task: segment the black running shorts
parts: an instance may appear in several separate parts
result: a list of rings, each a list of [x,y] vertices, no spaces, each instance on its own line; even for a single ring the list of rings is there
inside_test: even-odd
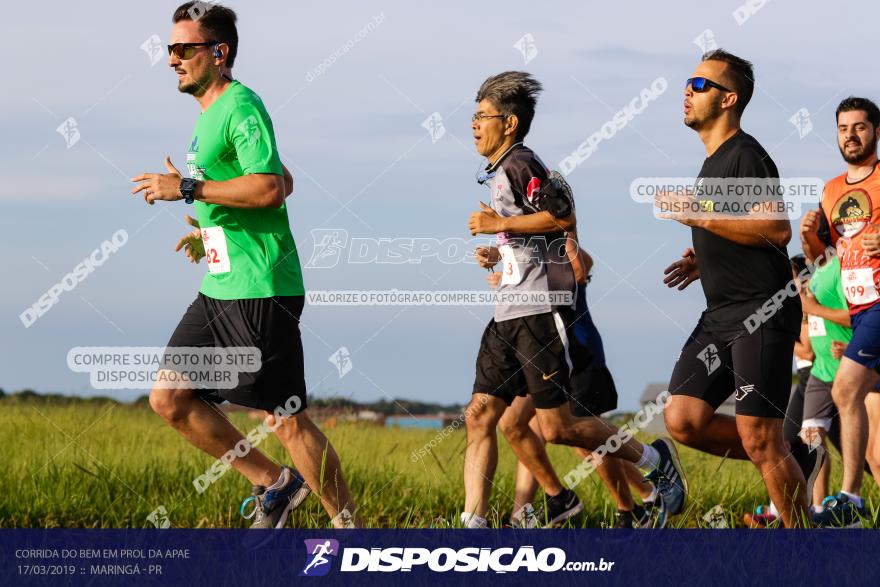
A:
[[[552,312],[526,316],[498,322],[491,320],[483,333],[476,363],[476,374],[473,393],[483,393],[502,399],[509,405],[515,397],[530,394],[536,409],[548,409],[557,407],[569,401],[567,392],[572,365],[569,349],[567,325],[571,325],[574,317],[571,308],[562,307]]]
[[[669,391],[672,395],[684,395],[704,400],[716,410],[730,395],[735,394],[737,415],[773,418],[784,418],[791,390],[791,369],[795,334],[763,326],[751,334],[746,331],[728,332],[705,332],[700,321],[685,344],[671,376]]]
[[[199,396],[216,403],[227,402],[271,412],[280,406],[289,409],[298,406],[300,411],[306,408],[306,387],[304,377],[304,362],[299,323],[304,304],[304,296],[281,296],[269,298],[230,300],[219,300],[200,294],[189,306],[168,343],[168,353],[174,347],[255,347],[261,351],[261,366],[256,372],[242,372],[238,374],[238,385],[231,389],[198,389]]]

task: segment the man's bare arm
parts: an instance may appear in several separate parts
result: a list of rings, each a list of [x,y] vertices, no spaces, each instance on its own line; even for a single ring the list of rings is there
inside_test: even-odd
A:
[[[790,241],[792,234],[791,225],[788,220],[774,220],[770,219],[756,220],[729,220],[707,219],[692,219],[691,225],[703,228],[717,235],[742,245],[762,247],[767,246],[785,247]]]

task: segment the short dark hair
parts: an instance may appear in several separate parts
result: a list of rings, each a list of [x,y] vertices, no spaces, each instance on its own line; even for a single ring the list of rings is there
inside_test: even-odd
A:
[[[798,254],[790,257],[790,262],[791,266],[795,273],[799,274],[807,269],[807,262],[805,256],[802,254]]]
[[[838,122],[840,112],[857,111],[864,111],[875,130],[880,124],[880,110],[876,104],[870,99],[852,96],[849,96],[842,101],[837,108],[835,116]]]
[[[238,37],[236,25],[237,17],[233,10],[212,2],[198,1],[191,1],[183,4],[176,9],[171,20],[175,24],[182,21],[197,21],[207,41],[215,41],[227,44],[229,48],[226,61],[226,65],[231,68],[234,64],[237,53]]]
[[[484,81],[477,93],[476,102],[488,100],[498,109],[500,114],[509,115],[516,115],[518,119],[517,140],[521,140],[528,134],[535,112],[536,103],[538,94],[543,90],[543,86],[527,72],[507,71],[490,77]]]
[[[733,86],[732,90],[737,94],[738,98],[735,108],[737,112],[741,117],[753,94],[754,88],[754,75],[753,64],[749,61],[732,54],[722,49],[716,49],[705,53],[702,57],[702,61],[719,61],[725,63],[728,69],[731,73],[730,77]]]

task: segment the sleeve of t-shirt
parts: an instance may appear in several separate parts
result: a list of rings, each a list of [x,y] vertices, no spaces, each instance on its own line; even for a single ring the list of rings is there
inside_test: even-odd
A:
[[[546,178],[546,173],[532,160],[522,157],[511,158],[506,168],[511,190],[524,213],[533,213],[538,211],[533,201],[540,189],[543,182]]]
[[[283,171],[277,149],[271,120],[265,110],[256,104],[249,102],[238,103],[231,114],[228,130],[230,142],[235,150],[237,159],[244,175],[258,173],[282,175]]]
[[[770,156],[758,148],[744,148],[736,160],[735,168],[730,175],[739,186],[736,192],[731,192],[733,199],[741,199],[751,204],[762,204],[770,202],[780,202],[784,201],[782,189],[780,185],[778,171]]]
[[[523,202],[524,213],[533,213],[548,210],[555,216],[560,217],[553,211],[566,206],[557,206],[558,202],[550,202],[555,198],[567,198],[567,194],[562,190],[555,189],[549,179],[547,171],[541,163],[535,159],[517,161],[511,170],[510,178],[511,187]],[[570,204],[567,208],[570,214]]]
[[[732,177],[743,178],[778,178],[778,172],[769,156],[754,148],[744,148],[736,159],[736,167],[731,175]]]

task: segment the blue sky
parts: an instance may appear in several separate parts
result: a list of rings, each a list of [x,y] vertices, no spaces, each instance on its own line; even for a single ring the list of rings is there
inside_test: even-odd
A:
[[[239,14],[240,49],[233,74],[260,94],[272,115],[282,159],[296,177],[296,191],[288,202],[291,225],[304,264],[312,252],[311,228],[343,229],[355,238],[468,238],[467,217],[485,195],[473,178],[481,162],[473,150],[469,125],[475,91],[487,76],[510,68],[531,71],[546,87],[527,143],[553,168],[657,77],[667,78],[670,88],[568,176],[577,198],[580,240],[597,259],[589,299],[625,409],[633,408],[646,382],[667,381],[680,348],[705,304],[698,285],[678,294],[662,287],[662,270],[691,242],[687,228],[654,218],[650,207],[632,201],[627,190],[634,177],[695,175],[705,154],[698,137],[681,123],[681,87],[702,54],[694,40],[709,28],[718,45],[755,62],[758,87],[742,123],[770,152],[783,175],[830,178],[844,169],[835,144],[833,108],[848,93],[877,98],[876,60],[857,24],[877,21],[877,3],[849,2],[846,14],[830,4],[811,6],[784,0],[768,2],[739,26],[733,14],[740,4],[694,2],[575,5],[571,3],[487,2],[478,5],[453,0],[431,8],[405,2],[335,4],[228,2]],[[2,38],[11,62],[1,110],[5,138],[0,147],[0,237],[6,269],[0,308],[0,387],[91,394],[87,376],[67,369],[66,354],[74,346],[162,346],[197,290],[205,266],[190,266],[172,247],[185,230],[183,202],[149,206],[129,195],[130,177],[142,171],[160,171],[166,153],[181,167],[198,108],[193,98],[177,93],[175,77],[162,58],[155,66],[140,45],[155,34],[166,44],[175,2],[74,4],[52,1],[4,19]],[[366,400],[397,397],[452,403],[468,401],[479,339],[492,308],[307,308],[303,319],[307,382],[314,393]],[[307,289],[482,289],[484,272],[468,263],[450,265],[429,260],[417,265],[348,265],[304,271]],[[17,316],[121,227],[131,235],[128,243],[28,329]],[[377,23],[320,75],[309,82],[306,75],[372,22]],[[351,350],[354,369],[341,379],[327,358],[341,345]],[[434,111],[441,114],[446,133],[434,143],[421,123]],[[67,117],[74,117],[81,139],[69,148],[56,129]],[[802,107],[809,111],[814,130],[802,138],[789,119]],[[530,33],[538,52],[527,65],[514,43]]]

